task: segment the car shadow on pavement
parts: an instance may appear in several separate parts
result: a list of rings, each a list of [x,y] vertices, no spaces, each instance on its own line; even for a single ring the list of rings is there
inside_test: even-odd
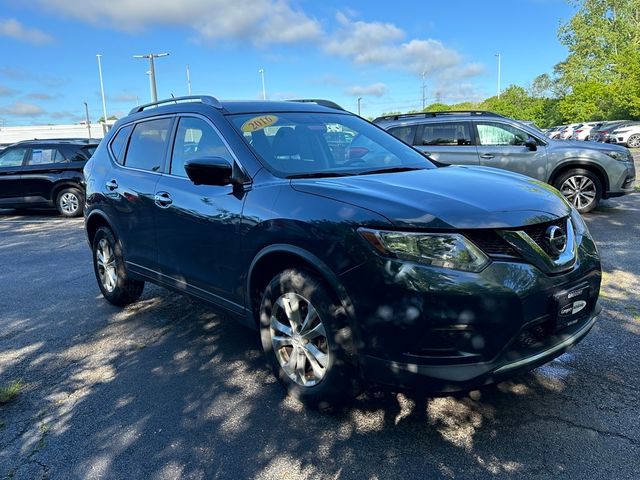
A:
[[[16,350],[5,374],[23,376],[29,385],[19,400],[0,413],[7,424],[0,445],[0,474],[31,479],[49,475],[62,478],[368,478],[487,477],[502,474],[577,476],[576,455],[588,462],[587,454],[603,442],[617,442],[623,451],[634,438],[607,430],[601,419],[601,405],[617,405],[606,414],[620,417],[634,407],[632,399],[620,401],[628,388],[639,389],[614,375],[615,358],[600,358],[596,366],[580,352],[567,354],[554,362],[518,379],[457,396],[433,398],[416,395],[369,391],[341,409],[325,412],[310,410],[285,394],[265,366],[257,334],[216,314],[201,303],[151,287],[139,302],[121,311],[108,305],[98,296],[88,300],[97,312],[109,312],[103,325],[85,336],[79,335],[71,346],[65,343],[45,349],[36,342]],[[57,323],[80,317],[80,312],[71,310],[68,317],[54,320],[38,328],[57,329]],[[604,329],[599,324],[585,343],[599,341]],[[615,457],[597,467],[601,473],[615,468]],[[22,416],[20,410],[31,412],[29,419]],[[593,391],[606,382],[606,390]],[[610,322],[606,329],[621,328]]]

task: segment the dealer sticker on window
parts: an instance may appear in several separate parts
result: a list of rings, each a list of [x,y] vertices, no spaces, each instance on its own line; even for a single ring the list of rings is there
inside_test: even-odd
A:
[[[241,130],[248,133],[257,131],[261,130],[274,124],[278,121],[278,117],[274,115],[264,115],[260,116],[254,117],[248,120],[242,125]]]

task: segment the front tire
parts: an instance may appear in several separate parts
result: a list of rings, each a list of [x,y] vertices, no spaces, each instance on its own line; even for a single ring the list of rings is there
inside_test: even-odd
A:
[[[56,207],[61,216],[71,218],[81,216],[83,212],[84,196],[80,190],[76,188],[65,188],[59,192],[56,198]]]
[[[122,307],[135,302],[142,294],[144,287],[144,282],[130,278],[126,272],[121,245],[111,230],[106,227],[101,227],[95,234],[92,247],[94,270],[98,285],[105,299],[114,305]]]
[[[587,213],[593,210],[599,202],[602,196],[602,184],[597,175],[588,170],[582,169],[573,169],[564,173],[557,178],[554,185],[577,210],[581,213]]]
[[[260,326],[262,345],[268,361],[276,377],[291,395],[313,408],[325,408],[352,399],[359,390],[355,366],[351,357],[352,333],[343,308],[321,281],[314,275],[303,270],[288,269],[275,276],[266,288],[260,307]]]

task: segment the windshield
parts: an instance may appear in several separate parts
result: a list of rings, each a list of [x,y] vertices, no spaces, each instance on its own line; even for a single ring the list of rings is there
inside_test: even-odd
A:
[[[230,120],[264,162],[279,175],[286,177],[359,175],[363,174],[406,170],[416,168],[436,168],[425,157],[391,135],[356,116],[336,113],[276,112],[272,113],[232,115]]]

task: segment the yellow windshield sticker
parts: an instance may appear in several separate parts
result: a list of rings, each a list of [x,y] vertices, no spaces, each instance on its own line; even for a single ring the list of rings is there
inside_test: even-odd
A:
[[[260,130],[270,126],[274,124],[278,121],[278,117],[274,115],[264,115],[260,116],[254,117],[248,120],[242,125],[241,130],[248,133]]]

